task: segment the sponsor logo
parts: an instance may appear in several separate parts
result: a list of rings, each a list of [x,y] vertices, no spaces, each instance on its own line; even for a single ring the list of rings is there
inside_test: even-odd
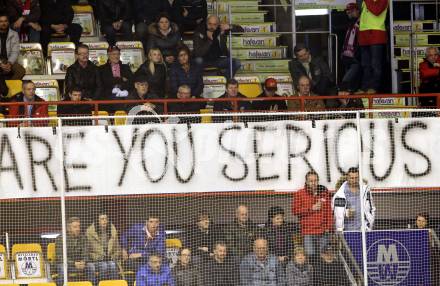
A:
[[[264,46],[265,44],[265,40],[263,39],[243,39],[243,45],[248,46]]]

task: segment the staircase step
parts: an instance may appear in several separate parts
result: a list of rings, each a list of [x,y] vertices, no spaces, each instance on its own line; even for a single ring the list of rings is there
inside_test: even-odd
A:
[[[275,32],[275,26],[274,22],[268,22],[256,23],[248,22],[239,23],[241,24],[239,25],[244,29],[245,33],[266,33]]]
[[[414,46],[420,47],[421,46],[433,45],[437,46],[440,42],[440,33],[438,32],[418,32],[414,34],[413,38],[413,42]],[[410,34],[406,33],[396,33],[394,36],[395,44],[396,46],[403,47],[409,47],[410,45]]]
[[[245,60],[241,61],[242,65],[240,71],[243,72],[288,72],[288,65],[289,59],[274,59],[272,60]]]
[[[271,48],[277,46],[277,40],[278,36],[276,35],[268,35],[264,36],[258,35],[254,35],[256,36],[238,36],[232,37],[232,47],[235,48],[239,48],[260,47]]]
[[[232,56],[239,59],[281,59],[285,57],[286,57],[286,47],[282,46],[278,46],[280,47],[268,48],[237,48],[232,50]]]
[[[253,23],[251,22],[258,23],[263,23],[265,20],[265,15],[269,12],[265,11],[257,11],[259,12],[240,13],[236,13],[232,14],[232,16],[231,23],[240,25],[242,23]],[[222,22],[229,22],[229,15],[226,13],[222,13],[218,15],[220,16],[219,17]]]

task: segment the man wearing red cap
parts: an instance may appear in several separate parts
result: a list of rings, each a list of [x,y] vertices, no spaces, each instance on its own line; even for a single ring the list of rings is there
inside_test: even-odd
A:
[[[272,111],[283,110],[287,110],[287,105],[285,101],[286,100],[258,100],[252,102],[252,108],[255,110],[268,110]],[[277,91],[277,83],[276,79],[272,78],[267,78],[264,83],[263,88],[263,93],[256,98],[273,97],[279,97],[281,96],[276,93]]]

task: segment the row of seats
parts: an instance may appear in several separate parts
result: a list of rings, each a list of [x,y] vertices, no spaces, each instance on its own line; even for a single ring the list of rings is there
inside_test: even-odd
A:
[[[124,280],[108,280],[104,281],[100,281],[98,286],[128,286],[127,282]],[[93,286],[92,282],[86,281],[79,281],[77,282],[69,282],[68,281],[67,286]],[[29,283],[28,286],[57,286],[56,283],[52,282],[47,282],[43,283]],[[1,285],[10,286],[18,286],[21,284],[3,284]]]

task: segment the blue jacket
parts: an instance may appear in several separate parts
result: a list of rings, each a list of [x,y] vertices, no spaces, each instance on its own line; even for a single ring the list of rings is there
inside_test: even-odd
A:
[[[139,268],[136,277],[136,286],[175,286],[174,280],[172,276],[170,268],[166,265],[162,265],[159,273],[153,272],[148,265],[144,265]]]
[[[151,253],[156,252],[160,253],[164,259],[166,256],[166,248],[165,244],[166,234],[164,230],[163,226],[160,226],[157,236],[151,241],[146,241],[146,237],[145,224],[140,223],[134,225],[129,229],[124,232],[121,236],[121,247],[126,250],[127,250],[128,254],[137,253],[142,253],[142,256],[146,261]]]
[[[202,76],[203,72],[202,67],[191,61],[189,70],[187,74],[183,69],[182,66],[178,63],[173,64],[170,69],[170,87],[171,97],[176,97],[178,87],[184,84],[188,85],[191,89],[191,95],[197,97],[201,97],[203,92],[204,85]]]

